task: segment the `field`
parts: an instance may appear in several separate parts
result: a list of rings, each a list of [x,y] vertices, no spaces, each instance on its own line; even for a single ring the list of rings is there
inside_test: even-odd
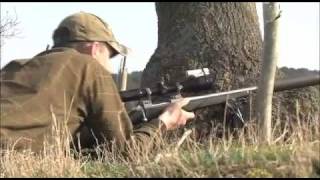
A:
[[[135,148],[131,148],[128,152],[128,156],[123,156],[111,151],[106,151],[97,148],[98,157],[94,158],[87,156],[80,155],[76,156],[68,147],[61,130],[55,129],[55,144],[48,146],[45,152],[41,154],[34,154],[29,151],[19,152],[9,149],[1,150],[0,177],[316,177],[320,178],[320,131],[319,116],[307,119],[304,123],[286,123],[282,128],[278,122],[273,125],[273,139],[272,144],[266,145],[259,143],[254,122],[248,123],[244,129],[240,130],[237,137],[229,136],[218,138],[211,136],[204,141],[200,142],[194,140],[192,129],[186,130],[183,136],[179,136],[169,141],[162,138],[158,144],[157,148],[149,148],[145,145],[143,149]]]

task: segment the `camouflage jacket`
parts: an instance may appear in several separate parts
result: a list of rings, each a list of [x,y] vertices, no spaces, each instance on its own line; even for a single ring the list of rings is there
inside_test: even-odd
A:
[[[82,147],[90,147],[97,142],[106,142],[114,140],[119,144],[122,144],[128,140],[133,138],[143,142],[150,141],[151,136],[158,132],[160,122],[157,118],[138,128],[134,129],[129,117],[120,98],[118,91],[111,74],[107,71],[95,60],[89,56],[82,54],[71,48],[55,48],[41,53],[29,60],[21,61],[12,61],[1,70],[1,96],[0,145],[5,145],[14,142],[16,149],[22,149],[30,146],[34,151],[38,151],[42,149],[44,140],[51,142],[50,137],[52,137],[53,129],[59,127],[66,127],[74,142],[80,142]]]

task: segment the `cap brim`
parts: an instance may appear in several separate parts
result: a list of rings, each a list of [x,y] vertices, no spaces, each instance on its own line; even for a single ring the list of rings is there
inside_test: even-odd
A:
[[[106,42],[115,49],[117,53],[114,55],[119,54],[120,54],[124,56],[128,56],[128,55],[131,51],[131,49],[123,45],[118,43],[119,42],[112,41],[110,42]]]

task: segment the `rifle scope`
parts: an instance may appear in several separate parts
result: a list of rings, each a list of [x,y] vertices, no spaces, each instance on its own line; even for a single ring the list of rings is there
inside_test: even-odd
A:
[[[190,78],[180,83],[179,82],[174,86],[168,86],[164,85],[164,82],[162,81],[158,83],[154,86],[150,88],[132,89],[133,90],[120,91],[120,98],[121,96],[123,102],[138,100],[143,98],[147,98],[149,95],[154,96],[160,96],[165,95],[171,93],[192,92],[211,89],[210,88],[212,87],[214,81],[212,76],[199,76],[201,77],[196,77]]]

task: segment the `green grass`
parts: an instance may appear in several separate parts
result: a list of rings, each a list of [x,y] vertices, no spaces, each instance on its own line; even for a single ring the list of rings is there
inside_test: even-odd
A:
[[[110,152],[105,151],[104,154],[95,159],[84,156],[75,159],[69,152],[64,156],[63,150],[70,150],[65,147],[60,147],[53,145],[48,148],[48,153],[40,155],[33,154],[29,151],[21,152],[10,150],[1,150],[2,156],[0,160],[0,177],[316,177],[320,178],[320,135],[319,118],[312,123],[304,124],[292,130],[288,136],[281,138],[281,131],[273,137],[276,141],[269,145],[257,144],[257,137],[254,133],[248,134],[240,133],[240,137],[224,139],[210,136],[207,140],[200,142],[195,141],[192,137],[188,136],[182,140],[182,145],[178,145],[181,141],[180,137],[169,141],[162,139],[160,148],[152,150],[147,149],[143,152],[133,148],[129,150],[129,158]],[[57,137],[56,142],[62,142],[61,137]],[[255,132],[253,129],[248,132]]]
[[[124,160],[112,162],[102,161],[87,161],[82,167],[83,177],[281,177],[320,177],[319,143],[307,143],[302,146],[282,145],[273,145],[266,147],[251,146],[245,147],[231,147],[226,151],[217,145],[216,149],[207,149],[203,147],[194,152],[183,148],[177,151],[164,151],[160,156],[159,154],[148,160],[142,161],[138,163],[132,162],[120,162]],[[303,150],[308,147],[308,151]]]

